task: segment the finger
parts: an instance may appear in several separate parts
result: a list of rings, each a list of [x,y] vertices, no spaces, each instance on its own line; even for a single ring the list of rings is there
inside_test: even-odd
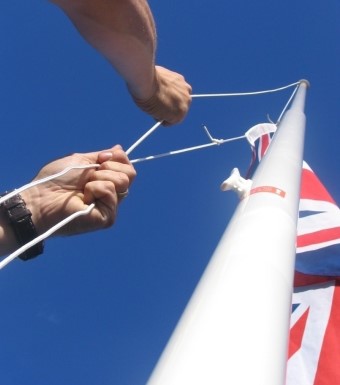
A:
[[[116,145],[111,148],[112,149],[102,151],[98,153],[97,162],[101,164],[102,163],[109,160],[115,160],[122,163],[129,163],[129,160],[126,154],[120,145]]]
[[[183,104],[177,106],[177,108],[170,111],[165,112],[163,123],[162,122],[163,126],[170,126],[176,124],[177,124],[183,121],[187,114],[190,106],[190,105],[189,101],[188,103],[181,103]]]
[[[127,189],[127,190],[121,193],[117,192],[118,201],[119,203],[128,196],[129,192],[129,189]]]
[[[93,215],[96,217],[95,220],[98,226],[102,227],[106,227],[110,226],[114,223],[116,215],[117,210],[118,200],[116,192],[115,185],[109,181],[94,181],[86,184],[84,191],[84,203],[89,204],[95,202],[97,211]]]
[[[112,159],[110,160],[126,164],[131,164],[128,156],[120,146],[116,148],[115,148],[112,154]]]
[[[108,170],[101,170],[94,172],[91,176],[91,181],[110,182],[114,185],[116,190],[118,193],[122,193],[126,191],[130,186],[131,182],[127,174],[123,173],[124,172],[119,172]]]
[[[108,162],[104,162],[96,172],[103,171],[107,171],[118,172],[126,174],[126,175],[129,180],[129,184],[131,184],[135,178],[137,174],[135,169],[132,165],[128,164],[126,164],[110,161],[106,161]]]
[[[72,157],[76,157],[82,159],[80,160],[85,160],[90,163],[101,163],[110,159],[114,158],[117,152],[122,159],[126,159],[126,155],[125,157],[121,154],[125,151],[123,151],[121,146],[120,145],[116,145],[111,148],[112,149],[107,149],[99,151],[92,152],[80,154],[73,154]]]
[[[135,103],[144,111],[149,114],[158,121],[163,121],[163,126],[170,126],[181,122],[187,114],[192,100],[191,96],[192,88],[186,81],[183,75],[177,73],[160,66],[156,66],[158,86],[154,94],[148,100],[143,100],[134,98]]]

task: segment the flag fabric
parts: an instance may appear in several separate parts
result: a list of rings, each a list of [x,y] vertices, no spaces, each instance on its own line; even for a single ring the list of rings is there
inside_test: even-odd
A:
[[[307,163],[303,161],[296,247],[296,257],[289,344],[286,385],[340,385],[340,210],[336,203],[321,182]],[[260,161],[270,144],[272,133],[276,129],[275,125],[266,124],[255,126],[248,131],[253,154],[251,167],[252,169],[256,160]]]
[[[302,172],[299,212],[297,244],[296,270],[302,273],[310,275],[333,276],[340,276],[340,209],[309,166],[304,161]]]
[[[339,363],[340,351],[340,280],[328,280],[322,283],[308,285],[294,288],[292,307],[291,323],[289,347],[287,367],[287,385],[333,385],[340,384],[340,367]]]

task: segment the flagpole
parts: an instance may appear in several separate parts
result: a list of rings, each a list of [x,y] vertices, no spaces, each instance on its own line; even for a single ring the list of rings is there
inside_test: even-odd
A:
[[[285,379],[295,255],[295,247],[305,124],[304,105],[308,82],[302,80],[290,108],[285,114],[267,152],[256,171],[250,188],[239,204],[178,324],[148,382],[149,385],[284,385]]]

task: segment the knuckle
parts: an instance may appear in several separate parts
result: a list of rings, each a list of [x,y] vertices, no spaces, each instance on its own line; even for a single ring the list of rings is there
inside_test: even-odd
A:
[[[118,174],[119,180],[122,184],[128,184],[129,182],[129,178],[127,174],[123,172],[119,172]]]
[[[129,172],[129,178],[131,182],[137,177],[137,173],[134,167],[132,165],[131,168]]]
[[[110,213],[110,214],[106,216],[105,222],[104,224],[104,228],[109,228],[114,225],[116,217],[116,215],[115,210],[111,212]]]

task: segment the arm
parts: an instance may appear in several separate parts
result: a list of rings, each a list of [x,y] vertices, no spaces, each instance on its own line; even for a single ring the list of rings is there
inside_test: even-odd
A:
[[[100,163],[99,169],[73,170],[58,178],[36,186],[21,193],[27,207],[32,213],[32,220],[39,236],[60,221],[73,213],[85,209],[89,204],[96,202],[95,208],[86,216],[80,216],[58,231],[57,235],[72,235],[101,229],[111,226],[115,220],[119,203],[135,177],[136,173],[120,146],[116,146],[109,150],[83,154],[76,154],[54,161],[43,167],[36,177],[35,180],[54,174],[71,165],[90,164]],[[7,224],[1,208],[0,211],[0,255],[8,254],[19,247],[11,227]]]
[[[155,65],[156,39],[155,23],[150,9],[146,0],[51,0],[63,9],[79,31],[90,44],[105,56],[125,81],[134,100],[139,107],[158,120],[164,120],[166,124],[174,124],[183,119],[187,112],[191,101],[190,95],[191,88],[182,75]]]

